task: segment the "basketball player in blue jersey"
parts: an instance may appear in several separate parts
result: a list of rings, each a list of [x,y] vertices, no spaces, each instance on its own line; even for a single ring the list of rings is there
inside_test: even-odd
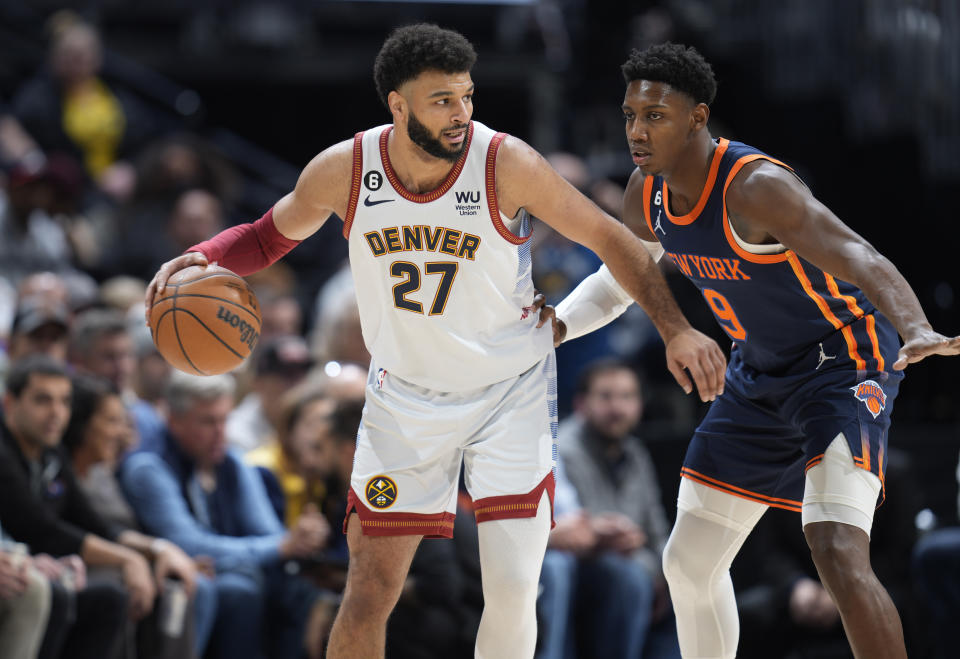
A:
[[[693,388],[686,368],[704,401],[720,395],[725,364],[720,347],[688,325],[639,239],[568,185],[535,151],[521,141],[472,121],[474,86],[470,73],[476,53],[461,34],[427,24],[399,28],[385,41],[374,66],[375,82],[393,123],[367,130],[320,153],[304,170],[295,189],[256,222],[228,229],[162,266],[147,292],[147,307],[172,273],[190,265],[217,262],[242,276],[267,266],[316,231],[333,213],[343,219],[365,342],[372,357],[349,497],[346,526],[350,555],[348,583],[329,643],[329,658],[383,657],[385,623],[404,586],[407,570],[422,536],[451,536],[461,463],[477,517],[485,605],[476,643],[476,656],[485,659],[532,658],[536,639],[535,602],[540,568],[550,528],[557,411],[551,329],[538,326],[531,278],[528,211],[597,253],[626,290],[646,309],[666,341],[668,365],[688,393]]]
[[[797,511],[823,585],[837,603],[851,647],[859,659],[906,657],[899,614],[870,567],[869,540],[875,506],[882,490],[890,413],[905,366],[931,355],[957,355],[960,337],[946,338],[932,329],[913,291],[894,266],[815,198],[790,167],[745,144],[711,137],[707,124],[717,85],[711,68],[694,49],[668,43],[633,52],[622,68],[627,86],[622,108],[630,151],[636,166],[624,196],[624,219],[656,259],[665,253],[698,288],[733,343],[723,394],[714,401],[690,443],[682,471],[677,520],[664,553],[664,569],[672,596],[684,658],[732,658],[737,650],[739,624],[729,568],[744,540],[769,505]],[[631,302],[602,267],[556,307],[555,341],[576,337],[616,317]]]

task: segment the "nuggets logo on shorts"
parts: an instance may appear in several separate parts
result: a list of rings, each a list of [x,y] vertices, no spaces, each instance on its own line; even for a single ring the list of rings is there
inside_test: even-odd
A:
[[[876,382],[872,380],[867,380],[851,388],[856,398],[864,403],[875,419],[885,407],[886,399],[886,395],[883,391],[882,387]]]
[[[396,484],[390,477],[379,475],[370,479],[367,483],[365,489],[365,494],[367,502],[373,507],[377,509],[385,509],[390,507],[396,500],[398,492]]]

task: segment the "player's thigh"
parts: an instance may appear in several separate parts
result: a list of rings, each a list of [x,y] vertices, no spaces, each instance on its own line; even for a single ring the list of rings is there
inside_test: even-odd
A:
[[[476,421],[469,434],[471,439],[464,449],[465,477],[466,487],[475,501],[504,496],[529,495],[530,516],[535,513],[545,482],[550,479],[555,464],[557,419],[555,359],[552,352],[543,360],[519,376],[489,387],[483,396],[486,407],[483,414],[475,417]]]
[[[419,535],[375,536],[363,534],[361,525],[356,518],[347,527],[347,536],[349,552],[348,589],[355,595],[397,597],[401,591],[413,557],[423,536]]]
[[[413,385],[372,367],[366,394],[366,402],[361,425],[358,431],[351,481],[351,489],[365,525],[369,526],[372,514],[398,515],[453,514],[455,510],[456,489],[460,466],[460,411],[457,397],[438,393]],[[413,535],[422,529],[411,527]],[[400,529],[405,525],[395,524],[395,528]]]
[[[878,476],[867,469],[862,461],[856,461],[850,449],[848,439],[841,432],[832,440],[819,462],[806,471],[801,519],[803,527],[819,522],[828,522],[844,524],[862,529],[870,537],[874,514],[882,484]]]

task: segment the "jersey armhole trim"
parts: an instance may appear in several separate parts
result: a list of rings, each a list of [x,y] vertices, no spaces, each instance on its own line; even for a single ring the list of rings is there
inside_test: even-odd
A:
[[[646,176],[644,181],[642,195],[643,215],[647,225],[652,235],[656,238],[656,234],[651,219],[651,215],[650,202],[652,194],[653,182],[653,176]]]
[[[527,237],[517,236],[506,227],[502,220],[497,200],[496,179],[496,160],[499,147],[506,137],[506,133],[497,132],[491,140],[487,152],[485,174],[485,184],[488,210],[493,224],[498,233],[506,240],[515,245],[521,245],[528,241],[532,235],[532,230]]]
[[[765,264],[778,263],[788,260],[789,250],[775,254],[759,254],[747,251],[739,243],[733,233],[728,214],[726,203],[726,192],[738,172],[747,164],[760,159],[767,160],[784,168],[793,173],[792,168],[780,161],[763,154],[751,154],[738,159],[731,168],[724,183],[722,198],[722,222],[724,234],[729,245],[737,254],[749,262]]]
[[[343,226],[343,234],[344,238],[349,240],[349,235],[357,208],[360,190],[363,162],[362,142],[364,130],[355,134],[354,141],[352,179],[350,193],[346,215]]]

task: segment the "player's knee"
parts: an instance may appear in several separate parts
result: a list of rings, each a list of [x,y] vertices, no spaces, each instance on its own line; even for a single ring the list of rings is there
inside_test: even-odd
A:
[[[683,542],[672,535],[664,549],[662,556],[662,566],[665,577],[671,589],[688,588],[692,585],[704,580],[706,576],[698,565],[690,551],[686,549]]]
[[[488,577],[484,575],[484,583],[494,587],[499,591],[505,593],[528,594],[537,590],[538,586],[538,575],[528,571],[514,569],[510,569],[510,566],[505,565],[502,569],[496,570]]]
[[[813,560],[826,586],[837,594],[850,589],[855,589],[873,578],[873,574],[869,559],[869,540],[862,530],[851,525],[835,523],[818,523],[805,526],[804,531]]]
[[[482,575],[484,597],[486,601],[495,600],[507,606],[512,602],[518,604],[525,603],[529,600],[535,600],[539,584],[539,575],[533,571],[522,569],[519,565],[505,561],[492,568],[485,565]]]
[[[348,611],[362,612],[363,615],[385,620],[389,615],[398,600],[405,581],[405,575],[397,574],[383,566],[367,566],[359,567],[355,565],[350,569],[346,591],[342,607]]]

